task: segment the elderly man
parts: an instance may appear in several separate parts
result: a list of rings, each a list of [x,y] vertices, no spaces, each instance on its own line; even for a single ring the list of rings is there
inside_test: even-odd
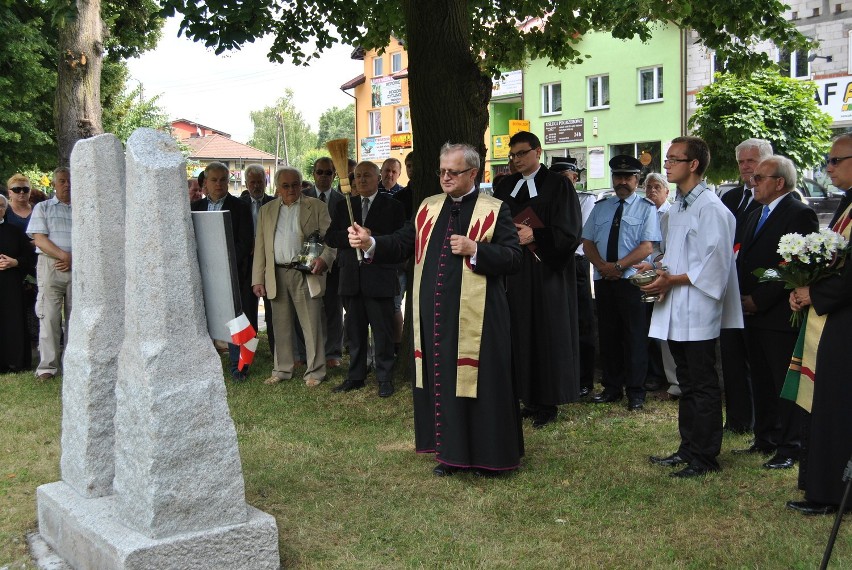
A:
[[[472,468],[477,475],[487,476],[517,469],[523,452],[523,440],[512,379],[509,310],[502,283],[505,275],[518,271],[521,255],[516,232],[506,205],[476,191],[475,183],[480,163],[479,153],[470,145],[446,143],[441,150],[439,175],[444,195],[428,197],[416,211],[417,228],[410,222],[392,236],[371,237],[366,229],[357,224],[350,230],[349,242],[377,261],[398,262],[414,254],[414,320],[416,381],[413,389],[416,451],[435,454],[438,464],[433,471],[436,476],[450,475],[460,469]]]
[[[403,188],[397,182],[401,174],[402,166],[399,160],[395,158],[388,158],[383,163],[381,169],[381,179],[379,191],[390,194],[392,197]]]
[[[747,349],[743,329],[722,329],[720,336],[720,342],[726,416],[725,429],[734,433],[748,433],[752,431],[754,422],[754,407]],[[753,196],[754,189],[751,178],[760,162],[774,154],[771,144],[763,139],[750,138],[740,143],[735,150],[742,185],[730,190],[722,196],[722,201],[734,215],[736,219],[736,229],[734,241],[735,250],[739,248],[743,239],[743,229],[750,214],[761,206]],[[758,445],[742,451],[750,453],[757,453],[762,451]]]
[[[39,347],[40,361],[35,373],[38,379],[42,381],[53,379],[57,372],[61,358],[60,340],[63,327],[63,307],[66,332],[72,306],[71,289],[72,243],[71,239],[72,225],[70,169],[61,166],[53,172],[54,197],[34,207],[26,232],[33,240],[38,256],[36,271],[38,290],[36,309],[40,324],[39,337]]]
[[[331,222],[326,205],[319,200],[302,194],[302,175],[296,168],[284,167],[276,171],[275,180],[277,198],[262,207],[259,214],[252,273],[252,287],[256,296],[270,298],[274,325],[278,337],[275,344],[274,364],[272,374],[264,383],[271,385],[292,378],[295,364],[293,351],[292,324],[297,316],[305,336],[307,363],[304,380],[308,387],[318,386],[326,378],[326,362],[324,356],[324,339],[322,331],[322,298],[325,288],[325,273],[334,261],[336,250],[326,247],[320,256],[311,261],[310,273],[302,273],[294,261],[301,251],[303,242],[314,233],[323,238]]]
[[[195,178],[188,178],[187,183],[189,199],[190,203],[199,200],[203,198],[203,195],[201,187],[197,179]]]
[[[231,195],[228,190],[230,175],[228,168],[223,163],[213,162],[205,167],[204,189],[206,197],[191,204],[191,211],[229,211],[233,234],[239,294],[244,311],[250,320],[249,311],[245,307],[251,291],[250,282],[250,262],[253,239],[253,228],[249,208],[240,198]],[[239,346],[228,343],[231,376],[236,383],[247,380],[248,369],[239,370]],[[253,299],[255,308],[253,326],[257,327],[256,298]]]
[[[583,230],[583,245],[586,256],[594,267],[594,283],[598,320],[599,342],[603,372],[602,379],[603,391],[592,399],[596,403],[607,403],[621,400],[626,389],[629,410],[635,411],[643,409],[645,398],[644,382],[647,370],[647,321],[640,291],[627,280],[637,272],[632,266],[648,258],[655,242],[661,239],[654,203],[636,194],[642,165],[634,156],[619,155],[612,158],[609,163],[615,195],[597,202]]]
[[[333,392],[347,392],[364,387],[367,370],[368,344],[368,327],[372,330],[375,347],[375,365],[380,397],[389,397],[394,393],[392,370],[394,362],[393,325],[394,309],[394,297],[398,292],[397,273],[398,265],[394,263],[359,263],[354,249],[349,245],[347,228],[351,225],[347,204],[341,201],[334,213],[331,226],[326,236],[326,244],[339,250],[337,261],[340,267],[339,293],[346,311],[345,327],[349,341],[350,363],[346,379]],[[405,220],[403,204],[378,191],[380,174],[376,164],[365,160],[355,168],[355,180],[358,196],[351,200],[356,223],[368,229],[372,236],[389,235],[401,228]]]
[[[579,357],[576,282],[574,253],[579,242],[581,229],[581,213],[576,192],[568,179],[552,172],[539,162],[542,152],[540,141],[533,133],[521,131],[511,137],[509,158],[519,172],[504,179],[494,192],[494,196],[507,204],[514,218],[519,240],[523,248],[522,271],[507,278],[507,291],[512,319],[512,343],[513,371],[519,397],[525,406],[524,415],[532,418],[533,426],[538,429],[556,420],[559,405],[576,400],[579,393]]]
[[[717,339],[721,328],[742,328],[742,313],[739,307],[739,293],[731,244],[735,233],[735,219],[702,179],[710,160],[709,148],[701,138],[688,136],[675,138],[668,150],[664,164],[668,180],[677,185],[677,202],[668,212],[667,232],[663,244],[664,257],[656,266],[666,265],[668,271],[658,270],[658,279],[642,288],[646,293],[663,296],[654,307],[649,336],[667,341],[676,364],[678,379],[682,394],[679,400],[679,427],[681,442],[678,451],[666,457],[650,457],[652,463],[664,466],[687,465],[671,475],[685,479],[720,470],[717,457],[721,449],[722,433],[722,407],[720,387],[715,367]]]
[[[819,230],[819,224],[816,212],[789,193],[795,188],[797,177],[795,166],[788,158],[774,155],[760,162],[751,178],[755,201],[763,206],[751,214],[744,226],[737,264],[743,311],[745,315],[745,335],[751,373],[755,418],[753,447],[764,453],[775,453],[774,457],[762,465],[768,469],[792,468],[800,453],[801,411],[794,403],[779,397],[799,332],[790,325],[789,293],[780,282],[759,282],[753,271],[760,268],[774,268],[783,260],[777,250],[781,236],[793,232],[805,235]]]
[[[254,328],[258,331],[258,299],[254,294],[250,285],[253,260],[254,236],[256,235],[258,214],[261,207],[275,198],[270,195],[266,194],[267,181],[266,172],[261,164],[251,164],[246,167],[244,174],[244,184],[248,194],[241,199],[248,205],[252,219],[252,250],[247,263],[249,287],[246,288],[248,294],[243,296],[243,310]],[[274,355],[274,327],[272,323],[271,304],[267,298],[263,298],[265,322],[270,353]]]
[[[340,366],[343,348],[343,305],[338,293],[340,275],[339,260],[336,260],[327,273],[325,294],[323,298],[324,315],[323,326],[325,341],[325,356],[328,367],[336,368]],[[315,182],[315,187],[303,193],[307,196],[319,199],[327,204],[329,215],[332,219],[340,203],[345,205],[345,199],[342,193],[331,187],[336,173],[331,157],[321,157],[313,163],[313,174]],[[300,329],[296,331],[299,337],[297,341],[300,355],[304,354],[304,338]]]

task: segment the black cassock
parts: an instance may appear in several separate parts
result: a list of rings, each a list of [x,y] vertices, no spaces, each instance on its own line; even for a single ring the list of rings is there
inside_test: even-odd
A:
[[[456,366],[458,354],[460,294],[463,258],[450,253],[449,237],[454,233],[466,235],[478,194],[474,192],[464,197],[453,216],[453,202],[447,198],[436,221],[426,253],[419,292],[415,291],[415,302],[419,308],[423,354],[423,388],[413,388],[416,449],[418,453],[435,453],[437,460],[448,465],[502,470],[517,468],[523,453],[523,439],[516,396],[513,390],[510,363],[510,318],[503,277],[518,270],[521,254],[516,232],[507,206],[501,205],[491,243],[478,243],[476,273],[488,276],[476,398],[456,397]],[[392,236],[376,237],[376,261],[403,260],[414,252],[415,227],[409,222]]]
[[[529,198],[526,182],[514,199],[511,194],[522,175],[516,174],[505,179],[495,191],[495,196],[508,204],[513,218],[530,206],[544,227],[533,230],[536,249],[534,253],[524,246],[521,272],[507,279],[507,288],[512,320],[512,341],[513,371],[519,397],[526,404],[551,406],[576,401],[579,389],[579,359],[576,280],[574,253],[580,242],[582,227],[581,210],[576,192],[570,180],[541,166],[534,178],[537,196]]]
[[[813,306],[818,314],[828,314],[817,350],[815,377],[809,436],[801,468],[800,481],[804,483],[805,497],[809,501],[839,505],[846,484],[842,480],[845,466],[852,456],[852,377],[848,354],[852,329],[852,256],[847,255],[844,267],[840,275],[824,279],[810,285],[810,295]],[[852,190],[848,190],[846,197],[839,206],[834,218],[842,214],[852,201]]]
[[[19,266],[0,271],[0,339],[0,372],[29,369],[31,365],[30,338],[26,322],[23,287],[23,279],[33,266],[34,251],[29,239],[21,229],[5,221],[0,226],[0,253],[18,260]]]

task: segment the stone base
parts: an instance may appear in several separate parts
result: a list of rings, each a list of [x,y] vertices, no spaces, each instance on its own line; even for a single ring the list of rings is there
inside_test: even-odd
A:
[[[42,537],[69,566],[78,569],[110,569],[204,570],[263,569],[278,570],[280,566],[277,525],[272,516],[247,505],[247,523],[174,535],[166,538],[155,540],[123,525],[115,516],[115,496],[92,499],[82,497],[66,483],[60,481],[37,487],[37,502],[39,530]]]

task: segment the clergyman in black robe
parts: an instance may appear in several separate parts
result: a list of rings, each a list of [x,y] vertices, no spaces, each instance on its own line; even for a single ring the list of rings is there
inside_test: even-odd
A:
[[[25,370],[31,368],[31,346],[26,320],[23,285],[26,274],[33,269],[34,251],[29,239],[21,229],[3,220],[7,202],[5,198],[0,198],[0,339],[0,372]]]

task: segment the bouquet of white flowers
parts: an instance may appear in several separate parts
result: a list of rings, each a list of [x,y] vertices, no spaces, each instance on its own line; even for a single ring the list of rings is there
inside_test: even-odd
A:
[[[842,235],[826,228],[804,236],[797,233],[786,234],[781,237],[777,251],[782,257],[783,261],[775,268],[754,270],[753,274],[758,277],[760,282],[777,281],[785,283],[785,288],[790,289],[807,286],[828,276],[839,273],[844,256],[850,245]],[[794,312],[791,318],[791,325],[800,326],[802,317],[800,312]]]

